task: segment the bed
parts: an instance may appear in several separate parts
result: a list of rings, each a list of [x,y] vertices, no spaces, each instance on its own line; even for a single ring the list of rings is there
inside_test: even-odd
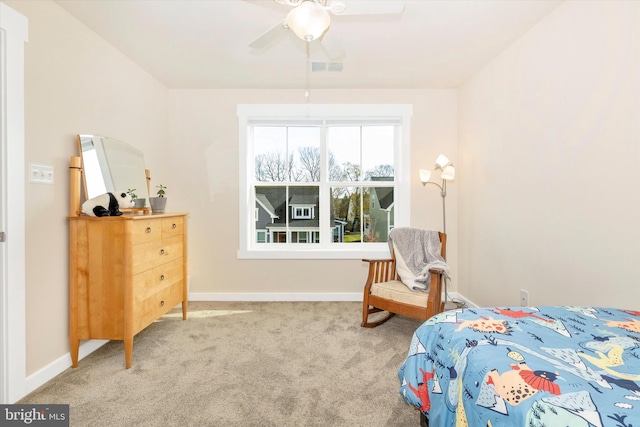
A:
[[[421,412],[421,424],[433,427],[464,426],[587,426],[640,427],[640,312],[600,307],[562,306],[545,306],[534,308],[509,307],[491,308],[467,308],[448,311],[435,315],[420,326],[413,335],[408,354],[398,372],[401,397]]]

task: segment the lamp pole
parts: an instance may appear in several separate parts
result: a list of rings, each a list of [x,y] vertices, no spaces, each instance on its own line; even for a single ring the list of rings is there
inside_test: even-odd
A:
[[[432,184],[436,186],[440,189],[441,193],[442,200],[443,214],[443,231],[446,235],[446,210],[445,206],[446,190],[446,180],[442,179],[442,185],[439,184],[435,182],[429,181],[423,182],[423,186],[426,186],[426,184]]]
[[[442,185],[435,182],[430,181],[422,182],[423,186],[426,186],[426,184],[432,184],[436,186],[440,189],[442,201],[443,219],[443,233],[446,234],[446,209],[445,205],[446,193],[446,180],[442,179]],[[446,305],[448,300],[447,281],[447,277],[443,277],[444,283],[445,301],[444,299],[445,308],[446,310]],[[446,261],[446,252],[444,258]]]

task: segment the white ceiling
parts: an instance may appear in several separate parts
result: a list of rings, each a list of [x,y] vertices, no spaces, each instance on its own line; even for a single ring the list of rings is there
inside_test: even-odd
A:
[[[259,50],[249,48],[248,44],[284,18],[291,7],[265,0],[56,0],[59,5],[170,88],[299,88],[305,86],[306,74],[305,43],[286,29],[279,41]],[[340,58],[329,58],[317,40],[311,43],[311,60],[343,62],[343,71],[339,73],[311,73],[309,82],[313,88],[451,88],[459,85],[559,5],[562,0],[406,0],[403,14],[390,15],[332,16],[325,42],[337,41],[345,54]],[[349,7],[350,0],[340,0]]]

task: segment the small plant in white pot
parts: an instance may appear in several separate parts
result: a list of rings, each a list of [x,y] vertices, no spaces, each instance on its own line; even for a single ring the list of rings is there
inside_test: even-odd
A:
[[[150,202],[151,208],[153,213],[163,213],[165,209],[167,199],[166,197],[166,188],[168,188],[161,184],[155,187],[158,188],[157,193],[157,197],[150,197]]]
[[[145,207],[146,203],[146,199],[144,198],[137,198],[139,197],[135,194],[136,189],[128,189],[126,193],[130,195],[134,202],[134,208],[141,208]]]

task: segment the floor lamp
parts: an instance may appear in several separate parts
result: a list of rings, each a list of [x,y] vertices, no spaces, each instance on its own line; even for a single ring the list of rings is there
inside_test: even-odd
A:
[[[443,221],[443,231],[446,235],[446,208],[445,201],[447,193],[446,191],[447,181],[453,180],[455,177],[455,169],[453,165],[447,157],[441,154],[436,158],[435,169],[440,171],[440,177],[443,183],[439,184],[436,182],[430,181],[432,171],[420,169],[420,179],[423,185],[431,184],[437,186],[440,190],[442,199]],[[448,297],[447,284],[447,279],[445,276],[444,281],[444,286],[445,298],[444,302],[446,307]]]

